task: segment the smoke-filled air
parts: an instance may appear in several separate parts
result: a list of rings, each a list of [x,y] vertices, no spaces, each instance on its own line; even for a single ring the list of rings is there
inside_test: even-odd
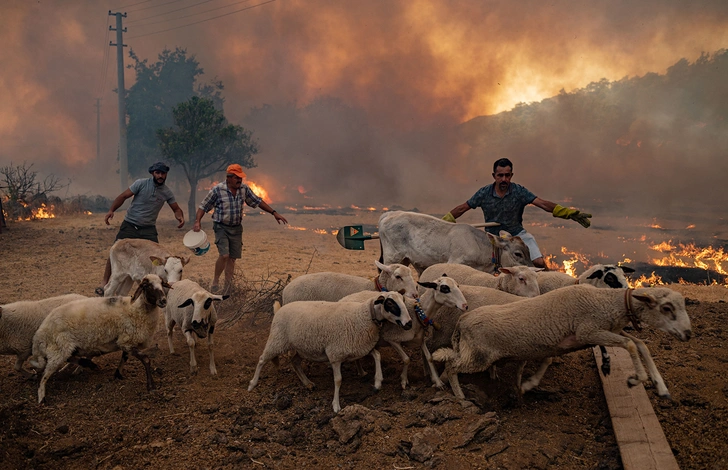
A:
[[[114,196],[120,192],[118,149],[119,133],[117,63],[115,19],[109,12],[123,12],[124,66],[132,64],[129,53],[152,65],[163,51],[181,49],[205,71],[196,77],[199,84],[220,82],[225,118],[251,132],[259,150],[247,175],[277,202],[414,208],[440,214],[469,198],[479,187],[491,182],[492,162],[506,156],[514,162],[514,179],[541,197],[596,211],[608,202],[630,210],[668,212],[674,207],[726,204],[728,197],[722,189],[728,170],[728,53],[728,3],[722,1],[576,2],[446,1],[442,0],[313,2],[300,0],[256,1],[72,1],[64,2],[4,2],[0,16],[0,97],[0,165],[31,163],[41,176],[49,173],[73,180],[64,193]],[[176,191],[189,191],[179,170],[172,166],[170,181],[180,178]],[[125,69],[125,89],[135,86],[135,70]]]

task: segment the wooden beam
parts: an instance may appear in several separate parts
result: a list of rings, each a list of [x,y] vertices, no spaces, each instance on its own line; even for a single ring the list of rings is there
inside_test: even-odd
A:
[[[627,382],[628,377],[634,374],[634,367],[628,352],[621,348],[607,348],[611,361],[611,373],[606,377],[600,374],[616,440],[619,447],[624,470],[679,470],[679,467],[643,386],[628,387]],[[600,349],[596,346],[593,350],[599,371],[602,363]]]

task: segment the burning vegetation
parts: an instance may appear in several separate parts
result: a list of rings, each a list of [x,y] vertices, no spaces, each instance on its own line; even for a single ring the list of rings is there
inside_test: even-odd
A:
[[[693,243],[679,243],[673,244],[673,240],[668,240],[648,245],[649,250],[666,255],[662,256],[649,257],[647,262],[635,262],[628,258],[624,258],[619,264],[629,265],[637,271],[629,281],[631,287],[666,285],[671,283],[690,284],[721,285],[728,288],[728,275],[722,263],[728,262],[728,255],[723,247],[714,248],[713,246],[701,247]],[[570,250],[563,246],[560,252],[567,257],[558,264],[556,255],[549,255],[545,257],[549,269],[561,271],[576,277],[577,273],[587,269],[593,264],[589,256],[585,254]],[[642,236],[637,240],[644,243],[647,239]],[[597,257],[604,257],[601,253]]]

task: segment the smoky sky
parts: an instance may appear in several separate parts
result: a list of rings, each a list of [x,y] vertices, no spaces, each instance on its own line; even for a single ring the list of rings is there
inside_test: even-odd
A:
[[[74,178],[68,192],[115,196],[122,189],[116,172],[118,136],[116,49],[106,45],[117,38],[107,28],[115,23],[108,11],[126,11],[124,43],[138,55],[153,63],[163,49],[185,48],[204,68],[203,82],[217,78],[224,83],[225,113],[231,122],[249,127],[259,142],[258,166],[248,171],[249,180],[261,182],[275,201],[303,198],[316,204],[398,206],[441,212],[465,201],[479,186],[489,183],[493,154],[477,153],[458,137],[457,126],[472,119],[510,110],[518,103],[539,101],[604,78],[611,80],[661,73],[682,58],[694,61],[704,52],[714,52],[728,45],[728,4],[723,1],[568,2],[448,1],[319,1],[279,0],[266,4],[228,0],[163,2],[115,1],[24,2],[19,0],[0,5],[0,99],[0,165],[32,163],[36,171]],[[627,200],[631,191],[661,195],[644,201],[658,205],[661,198],[676,197],[673,187],[690,196],[691,186],[684,184],[690,163],[662,165],[656,152],[613,165],[584,158],[585,150],[594,146],[584,134],[559,154],[541,156],[538,143],[522,149],[516,179],[546,199],[604,199],[618,186]],[[725,154],[697,151],[699,138],[683,143],[685,154],[700,155],[700,164],[723,171]],[[100,127],[101,155],[97,160],[96,99],[101,101]],[[709,197],[710,185],[696,183],[700,197]],[[134,83],[133,71],[125,71],[126,88]]]

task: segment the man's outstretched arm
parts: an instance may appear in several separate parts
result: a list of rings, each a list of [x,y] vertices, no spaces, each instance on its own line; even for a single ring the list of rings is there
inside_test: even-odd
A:
[[[466,212],[472,208],[466,202],[457,206],[445,215],[442,219],[450,222],[455,223],[456,219],[458,218]]]
[[[550,213],[555,217],[574,220],[587,229],[591,223],[589,219],[592,217],[592,214],[582,212],[576,209],[567,208],[550,201],[542,199],[537,197],[532,203],[534,205]]]

